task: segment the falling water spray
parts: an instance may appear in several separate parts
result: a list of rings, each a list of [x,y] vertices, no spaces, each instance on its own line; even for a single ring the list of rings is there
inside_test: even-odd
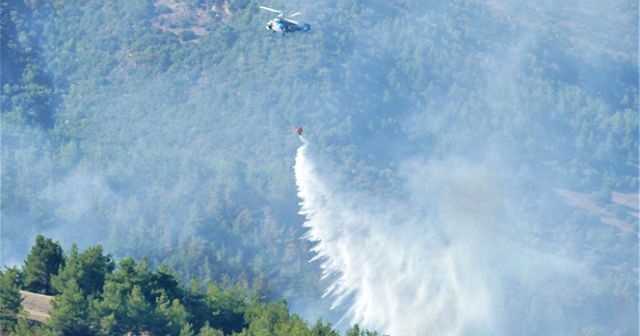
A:
[[[346,188],[335,179],[335,175],[321,172],[312,144],[302,138],[303,144],[297,151],[295,171],[301,214],[305,216],[306,238],[315,243],[312,250],[320,261],[324,276],[333,280],[325,295],[335,298],[335,305],[344,305],[349,308],[346,317],[351,323],[357,323],[395,335],[434,335],[495,334],[496,319],[492,299],[497,296],[492,278],[487,272],[491,255],[475,242],[487,234],[488,222],[499,206],[492,198],[490,180],[486,179],[482,171],[466,169],[460,162],[426,164],[429,176],[422,173],[423,166],[406,169],[414,180],[409,180],[407,189],[422,189],[405,201],[385,199]],[[480,205],[469,202],[468,192],[485,193],[484,201]]]

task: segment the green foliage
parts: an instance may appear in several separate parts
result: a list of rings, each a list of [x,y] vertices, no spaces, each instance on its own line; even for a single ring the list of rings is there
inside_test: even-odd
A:
[[[323,320],[318,320],[313,326],[311,329],[311,335],[316,336],[339,336],[339,334],[334,330],[333,329],[331,324],[329,323],[325,324],[321,321]]]
[[[247,308],[247,318],[250,322],[248,327],[243,333],[243,335],[261,336],[266,335],[278,335],[282,334],[293,335],[301,335],[302,332],[308,332],[306,325],[298,316],[291,316],[284,301],[263,304],[259,304],[256,300]]]
[[[246,307],[246,293],[238,286],[225,289],[212,282],[208,282],[206,290],[205,301],[212,314],[209,318],[212,326],[223,331],[226,334],[241,330],[246,324],[244,315]]]
[[[53,102],[55,95],[50,76],[46,71],[39,55],[41,51],[37,42],[40,26],[37,22],[48,14],[47,6],[43,6],[42,10],[38,10],[17,2],[9,2],[3,1],[0,15],[2,20],[0,46],[2,53],[2,84],[1,101],[3,106],[2,115],[10,120],[15,120],[50,129],[53,125]]]
[[[205,323],[232,330],[241,330],[243,321],[235,319],[238,315],[242,319],[242,313],[236,314],[235,310],[241,309],[243,296],[231,297],[227,291],[212,292],[208,299],[201,293],[195,289],[191,291],[186,291],[176,278],[166,268],[160,267],[154,272],[150,271],[145,261],[136,264],[132,258],[121,260],[115,273],[108,276],[104,288],[103,299],[96,302],[102,333],[106,334],[131,332],[136,333],[146,331],[155,334],[175,334],[201,328]],[[186,329],[186,324],[191,326]]]
[[[17,322],[18,313],[20,312],[21,304],[21,297],[19,291],[23,284],[23,276],[19,269],[15,267],[7,267],[4,271],[0,271],[0,332],[5,333],[13,329]]]
[[[91,247],[79,254],[76,244],[74,244],[65,259],[65,265],[57,276],[53,277],[52,282],[54,289],[58,292],[62,293],[66,282],[73,279],[80,287],[84,296],[100,296],[103,287],[106,275],[110,273],[115,267],[110,255],[103,255],[102,248],[100,245]]]
[[[198,336],[224,336],[224,333],[220,330],[215,329],[210,326],[208,322],[206,322],[200,330]]]
[[[309,326],[309,324],[297,315],[289,312],[286,302],[282,301],[266,303],[262,303],[254,298],[251,303],[247,306],[246,313],[246,317],[249,322],[248,327],[241,332],[240,335],[262,336],[273,335],[319,336],[339,336],[339,333],[332,328],[331,324],[325,324],[319,320],[313,326]]]
[[[44,330],[50,331],[49,329],[41,328],[34,326],[34,324],[23,317],[19,318],[17,323],[8,335],[15,336],[23,336],[48,335],[57,335],[54,333],[43,333]]]
[[[17,325],[15,321],[14,321],[10,329],[9,327],[6,331],[3,325],[3,332],[10,331],[11,331],[10,335],[15,336],[29,336],[33,335],[33,329],[29,324],[25,318],[20,318],[22,319],[17,320]]]
[[[89,312],[91,299],[86,297],[75,279],[71,278],[60,284],[58,288],[61,294],[56,296],[55,300],[52,301],[52,309],[47,323],[55,330],[64,335],[73,336],[93,335],[95,333],[91,327],[93,323],[89,318]]]
[[[8,335],[13,336],[65,336],[48,326],[37,322],[30,321],[23,317],[20,317],[16,326]]]
[[[79,256],[83,271],[83,275],[79,282],[81,288],[85,295],[98,295],[101,293],[104,283],[106,275],[111,273],[115,266],[115,264],[112,260],[111,255],[104,255],[103,252],[102,246],[98,245],[87,249]]]
[[[597,218],[572,217],[558,225],[558,218],[568,218],[566,209],[559,210],[553,188],[569,186],[608,204],[614,191],[637,193],[638,150],[637,23],[632,10],[610,13],[558,3],[559,15],[542,14],[542,4],[517,2],[522,13],[490,2],[462,1],[437,5],[399,1],[339,1],[328,7],[322,2],[312,3],[304,11],[323,22],[307,34],[277,38],[257,29],[268,16],[258,12],[256,0],[227,1],[231,16],[218,18],[207,1],[184,1],[186,12],[177,13],[157,2],[88,0],[84,1],[1,1],[2,114],[2,254],[25,254],[30,233],[58,229],[76,240],[101,241],[119,257],[147,255],[151,265],[165,264],[175,270],[181,280],[199,277],[223,284],[241,283],[271,298],[273,288],[283,289],[289,298],[317,298],[322,293],[317,265],[308,263],[310,243],[300,239],[302,233],[291,166],[297,139],[282,135],[299,123],[309,126],[309,135],[347,177],[348,183],[386,195],[399,192],[397,174],[404,159],[458,156],[481,161],[493,150],[507,158],[504,178],[524,192],[508,202],[521,202],[528,219],[537,225],[522,240],[545,243],[544,249],[566,251],[586,264],[599,263],[593,275],[615,297],[624,292],[618,308],[637,316],[637,277],[631,265],[637,264],[637,239],[617,235]],[[109,282],[104,277],[115,266],[98,250],[70,261],[53,287],[36,271],[46,265],[25,265],[27,288],[45,293],[60,290],[69,279],[75,279],[83,293],[99,299],[105,331],[127,317],[127,298],[135,284],[151,307],[160,296],[194,309],[187,319],[197,331],[211,319],[213,327],[239,325],[241,310],[236,303],[213,303],[202,293],[180,291],[165,273],[120,268]],[[635,225],[637,219],[618,206],[616,216]],[[594,11],[598,14],[584,26],[577,18]],[[623,285],[602,275],[614,272]],[[574,236],[584,240],[579,244],[565,244]],[[102,288],[108,289],[110,298],[101,299]],[[208,308],[226,312],[210,316]]]
[[[115,273],[109,275],[103,289],[103,299],[96,301],[96,307],[98,316],[100,316],[100,328],[102,333],[107,334],[124,334],[128,332],[132,332],[138,334],[143,331],[148,330],[148,326],[152,325],[153,311],[153,306],[143,294],[142,287],[148,284],[143,280],[149,277],[148,270],[143,266],[136,265],[133,259],[128,258],[121,261]]]
[[[370,330],[363,329],[357,324],[352,327],[352,328],[348,329],[345,335],[346,336],[384,336],[375,331],[368,331]]]
[[[180,302],[178,298],[169,301],[165,295],[161,295],[157,300],[156,313],[161,319],[161,324],[163,327],[163,332],[169,334],[181,334],[184,332],[192,332],[190,323],[188,323],[189,317],[189,313],[185,307]]]
[[[131,292],[127,295],[125,303],[125,316],[123,316],[122,324],[120,328],[125,331],[135,334],[140,334],[149,329],[149,326],[153,326],[153,311],[152,306],[145,298],[139,285],[133,285]]]
[[[195,336],[195,334],[192,329],[192,325],[189,323],[185,323],[182,327],[180,331],[180,336]]]
[[[57,275],[61,266],[64,266],[64,257],[62,249],[59,243],[40,235],[38,235],[35,244],[32,248],[24,263],[23,270],[25,274],[25,288],[30,291],[45,294],[53,294],[56,292],[51,283],[51,277]]]
[[[16,268],[8,268],[0,274],[0,297],[2,301],[2,319],[3,332],[9,332],[13,335],[111,335],[132,334],[202,336],[242,335],[275,335],[336,336],[340,335],[330,325],[318,321],[312,326],[297,315],[291,314],[285,301],[262,303],[255,294],[249,299],[248,289],[240,285],[224,287],[209,280],[204,293],[200,289],[200,284],[196,279],[187,290],[167,267],[159,267],[153,272],[144,259],[137,263],[133,258],[121,259],[116,268],[104,266],[112,261],[103,255],[100,246],[92,246],[81,253],[74,243],[67,255],[67,262],[63,269],[53,280],[58,294],[52,302],[52,309],[46,324],[30,323],[23,318],[16,318],[20,305],[18,289],[22,286],[22,273]],[[91,280],[107,277],[102,288],[97,288]],[[98,276],[89,278],[85,275],[96,269],[100,270]],[[78,281],[86,281],[89,285],[83,289]],[[43,237],[35,243],[49,241]]]

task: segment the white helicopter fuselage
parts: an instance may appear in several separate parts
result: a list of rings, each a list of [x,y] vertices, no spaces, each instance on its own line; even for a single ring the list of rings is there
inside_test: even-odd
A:
[[[279,15],[268,22],[264,28],[273,32],[278,32],[284,34],[298,31],[302,31],[306,32],[310,29],[310,25],[305,23],[301,24],[298,22],[290,19],[302,13],[301,12],[297,12],[287,16],[286,17],[283,11],[263,6],[259,6],[259,8],[268,11],[273,12]]]
[[[268,30],[270,30],[274,32],[278,32],[283,33],[287,31],[287,26],[285,22],[281,19],[279,18],[274,18],[267,23],[266,28]]]

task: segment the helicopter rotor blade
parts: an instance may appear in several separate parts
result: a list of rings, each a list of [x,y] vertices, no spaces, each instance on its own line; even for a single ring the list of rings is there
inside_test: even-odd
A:
[[[280,14],[284,13],[282,11],[271,8],[264,6],[260,5],[259,8],[264,10]]]
[[[301,13],[302,12],[297,12],[290,15],[287,15],[288,18],[294,17],[300,15]]]
[[[300,25],[298,24],[300,23],[294,20],[288,19],[290,18],[285,18],[286,21],[296,25]]]

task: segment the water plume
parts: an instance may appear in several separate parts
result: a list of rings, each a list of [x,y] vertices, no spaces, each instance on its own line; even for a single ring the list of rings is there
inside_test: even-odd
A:
[[[333,278],[333,283],[324,294],[335,297],[335,306],[345,302],[349,307],[347,317],[353,323],[358,323],[396,335],[449,335],[493,333],[495,312],[493,299],[497,293],[490,288],[495,287],[494,280],[485,272],[492,257],[490,251],[484,251],[474,242],[482,240],[491,228],[488,222],[500,206],[492,195],[490,179],[483,178],[484,172],[465,168],[462,162],[455,162],[460,168],[451,170],[451,162],[428,164],[434,175],[425,180],[415,166],[405,168],[417,179],[424,179],[430,186],[412,197],[416,204],[386,199],[345,189],[339,178],[321,171],[310,144],[303,139],[304,144],[298,150],[295,165],[295,173],[301,205],[300,213],[306,217],[307,239],[316,243],[313,249],[321,263],[324,276]],[[467,192],[486,193],[481,203],[471,203]],[[409,180],[407,185],[417,187],[418,181]]]

